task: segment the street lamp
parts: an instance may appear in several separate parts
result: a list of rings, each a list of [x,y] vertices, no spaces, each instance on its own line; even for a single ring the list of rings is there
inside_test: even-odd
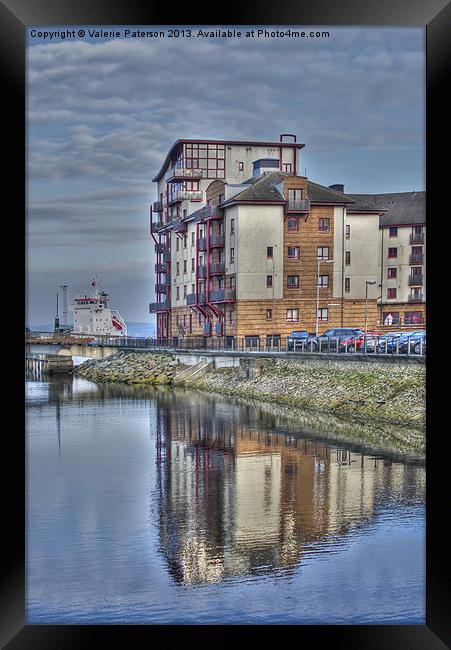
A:
[[[319,310],[319,281],[320,265],[321,261],[324,263],[332,263],[335,261],[333,260],[324,260],[318,256],[317,261],[317,290],[316,311],[316,337],[318,337],[318,332],[319,330],[318,326],[319,318],[318,314]]]
[[[375,285],[377,281],[366,281],[365,284],[365,336],[367,333],[367,326],[368,296],[368,286],[371,285]]]

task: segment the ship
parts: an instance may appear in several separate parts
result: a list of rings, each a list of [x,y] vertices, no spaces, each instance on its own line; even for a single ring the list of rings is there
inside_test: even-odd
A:
[[[78,333],[94,335],[121,336],[127,336],[127,327],[125,321],[117,310],[108,308],[109,295],[101,289],[98,277],[92,279],[90,295],[82,295],[79,293],[76,295],[70,308],[74,315],[73,333]]]

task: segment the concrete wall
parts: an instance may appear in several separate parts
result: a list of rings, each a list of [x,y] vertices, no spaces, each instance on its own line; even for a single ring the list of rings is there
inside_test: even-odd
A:
[[[366,281],[376,281],[375,285],[368,285],[368,299],[376,299],[380,294],[379,253],[377,244],[379,235],[379,215],[361,214],[347,214],[345,224],[350,226],[350,238],[345,240],[345,251],[351,252],[351,265],[345,265],[345,278],[350,278],[350,291],[344,293],[344,298],[365,298]]]

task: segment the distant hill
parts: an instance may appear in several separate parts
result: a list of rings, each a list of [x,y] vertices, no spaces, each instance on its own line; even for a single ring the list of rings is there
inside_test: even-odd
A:
[[[127,326],[128,336],[135,337],[148,337],[150,336],[155,337],[156,333],[156,326],[154,323],[142,322],[127,322]],[[29,325],[30,330],[35,331],[49,332],[53,332],[54,324],[51,324]]]

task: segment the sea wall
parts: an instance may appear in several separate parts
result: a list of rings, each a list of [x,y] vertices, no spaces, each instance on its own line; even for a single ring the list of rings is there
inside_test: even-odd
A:
[[[422,428],[425,424],[425,366],[421,364],[405,364],[401,362],[395,364],[352,362],[318,359],[313,360],[241,359],[239,368],[225,368],[213,370],[193,383],[196,388],[226,395],[254,399],[293,407],[381,421],[395,424],[412,425]]]
[[[120,351],[102,360],[90,360],[83,363],[74,370],[74,374],[95,382],[114,382],[132,384],[150,384],[167,385],[172,384],[175,370],[176,361],[172,355],[163,353],[155,353]]]

